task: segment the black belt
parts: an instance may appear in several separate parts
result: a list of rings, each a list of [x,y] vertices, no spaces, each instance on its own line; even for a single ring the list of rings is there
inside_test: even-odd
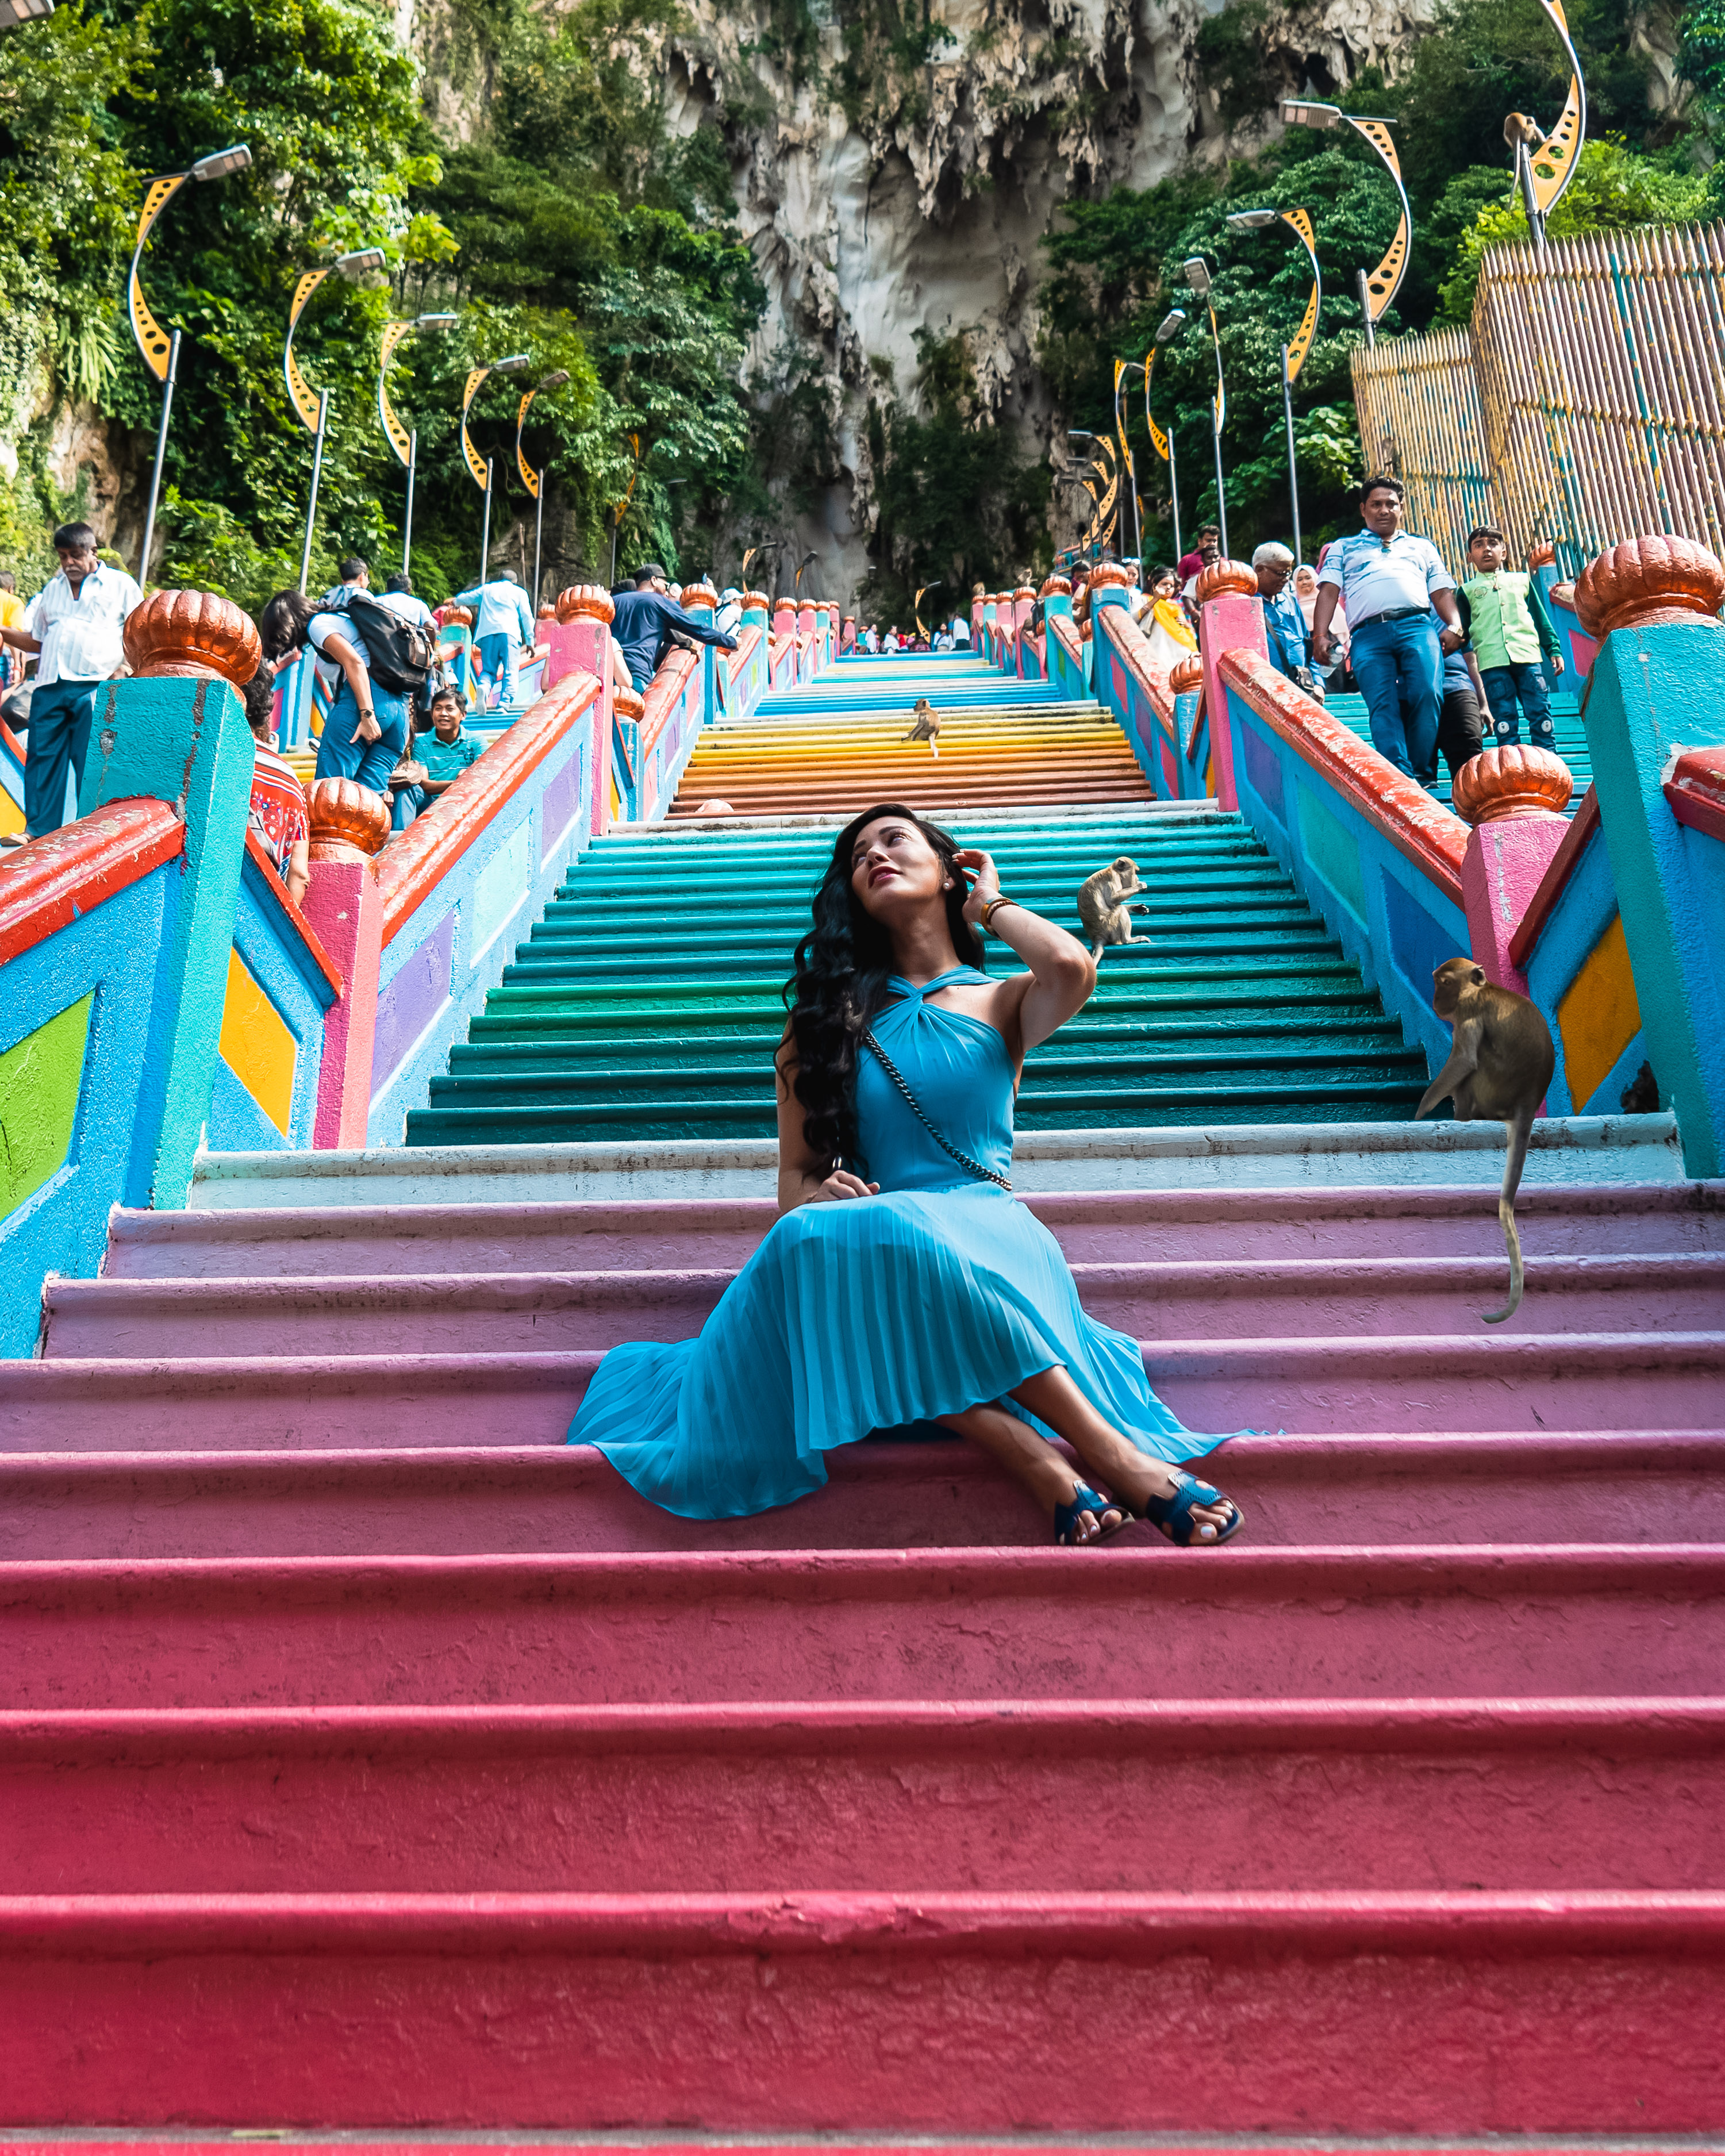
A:
[[[1390,622],[1430,613],[1434,610],[1429,606],[1409,606],[1384,611],[1350,624],[1351,632],[1378,622]]]

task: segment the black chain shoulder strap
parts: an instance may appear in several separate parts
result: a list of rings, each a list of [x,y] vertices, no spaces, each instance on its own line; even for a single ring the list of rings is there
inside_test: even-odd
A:
[[[952,1146],[942,1134],[925,1112],[898,1069],[880,1045],[870,1029],[865,1027],[860,1034],[864,1045],[872,1051],[911,1110],[942,1151],[972,1176],[987,1181],[1009,1193],[1013,1187],[1009,1179],[991,1170]]]

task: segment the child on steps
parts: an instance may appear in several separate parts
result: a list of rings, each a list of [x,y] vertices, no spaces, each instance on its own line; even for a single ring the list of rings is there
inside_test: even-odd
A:
[[[1501,531],[1481,526],[1469,534],[1468,550],[1474,572],[1456,595],[1463,625],[1467,629],[1489,706],[1497,747],[1519,744],[1519,716],[1526,714],[1532,746],[1554,752],[1554,735],[1542,654],[1554,675],[1563,669],[1556,634],[1538,588],[1527,572],[1507,572],[1504,567],[1507,549]]]

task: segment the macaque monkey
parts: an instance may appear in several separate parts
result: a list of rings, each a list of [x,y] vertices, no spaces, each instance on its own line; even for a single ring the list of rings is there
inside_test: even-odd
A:
[[[932,755],[937,759],[938,754],[937,738],[942,724],[939,716],[926,697],[919,699],[914,708],[912,726],[903,739],[906,742],[927,741],[930,743]]]
[[[1509,1298],[1502,1310],[1482,1314],[1486,1322],[1499,1323],[1514,1314],[1523,1297],[1523,1263],[1512,1207],[1535,1115],[1553,1075],[1556,1052],[1543,1015],[1527,998],[1489,983],[1484,971],[1467,957],[1446,960],[1434,973],[1434,1005],[1437,1016],[1452,1024],[1452,1050],[1443,1069],[1429,1086],[1415,1113],[1421,1117],[1448,1095],[1458,1121],[1489,1116],[1502,1120],[1510,1142],[1498,1208],[1511,1268]]]
[[[1124,901],[1142,889],[1135,861],[1122,855],[1086,879],[1078,892],[1076,904],[1081,923],[1093,940],[1092,957],[1098,960],[1104,948],[1108,946],[1137,942],[1130,916],[1132,912],[1148,914],[1148,905],[1128,906]]]

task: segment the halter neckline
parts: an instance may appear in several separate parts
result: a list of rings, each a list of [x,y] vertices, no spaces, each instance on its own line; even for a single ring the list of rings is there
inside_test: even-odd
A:
[[[919,987],[901,976],[893,975],[889,978],[889,986],[918,1001],[947,986],[962,981],[988,983],[989,977],[975,968],[962,964],[939,974]]]

